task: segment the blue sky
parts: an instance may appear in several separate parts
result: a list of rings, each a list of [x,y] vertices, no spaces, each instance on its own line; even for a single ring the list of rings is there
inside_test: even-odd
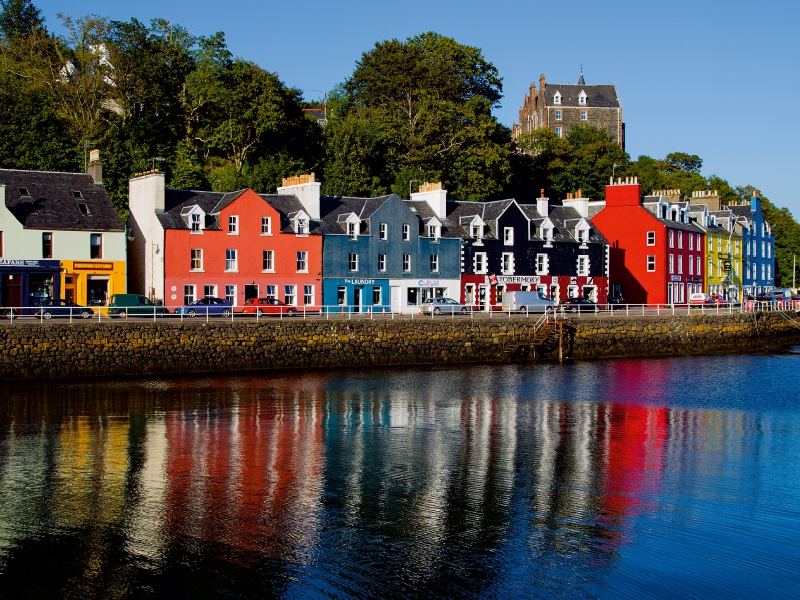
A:
[[[305,90],[306,99],[316,98],[351,74],[356,61],[379,40],[411,36],[431,30],[482,49],[485,57],[499,69],[504,85],[504,99],[496,114],[500,121],[511,127],[530,83],[544,73],[550,83],[576,83],[582,64],[586,83],[616,83],[620,92],[627,135],[627,148],[633,159],[642,154],[660,158],[673,150],[697,154],[704,159],[703,175],[717,174],[735,185],[753,184],[778,205],[787,207],[800,218],[800,196],[797,191],[800,127],[793,105],[799,98],[800,2],[784,0],[756,2],[731,1],[689,2],[607,1],[603,0],[563,2],[509,1],[496,4],[471,0],[431,2],[408,0],[400,2],[341,0],[337,2],[309,0],[302,2],[181,0],[159,1],[34,0],[52,31],[61,31],[56,15],[59,11],[74,16],[94,13],[120,20],[166,18],[186,27],[196,36],[225,31],[230,51],[275,72],[288,85]]]

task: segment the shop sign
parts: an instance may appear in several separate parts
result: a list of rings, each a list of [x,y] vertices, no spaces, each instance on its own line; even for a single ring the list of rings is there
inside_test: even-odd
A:
[[[113,263],[107,262],[79,262],[75,261],[77,262],[73,262],[73,270],[113,270]]]
[[[671,281],[676,282],[680,282],[681,280],[681,276],[677,275],[672,275],[671,277]]]
[[[344,279],[345,284],[360,285],[369,285],[374,284],[376,280],[372,279]]]
[[[421,287],[440,287],[440,280],[435,280],[425,279],[427,280],[420,279],[418,282],[418,286]]]
[[[539,276],[497,276],[496,279],[498,283],[503,284],[536,284],[540,283],[541,277]]]

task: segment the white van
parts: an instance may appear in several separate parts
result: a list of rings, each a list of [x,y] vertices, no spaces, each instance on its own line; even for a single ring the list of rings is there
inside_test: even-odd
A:
[[[516,312],[544,312],[547,310],[554,310],[554,305],[553,301],[549,299],[540,291],[507,291],[503,296],[502,305],[504,310],[510,310]]]

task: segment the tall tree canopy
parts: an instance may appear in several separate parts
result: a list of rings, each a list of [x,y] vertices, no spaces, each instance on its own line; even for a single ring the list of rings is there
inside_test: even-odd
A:
[[[39,9],[34,6],[31,0],[0,0],[0,31],[4,38],[12,38],[30,34],[42,28],[43,22]]]
[[[326,130],[325,188],[327,192],[345,194],[395,192],[406,196],[410,180],[442,181],[455,198],[483,200],[499,196],[511,179],[510,157],[512,150],[509,130],[498,123],[490,112],[502,96],[502,83],[496,68],[484,59],[479,49],[459,44],[454,40],[435,33],[426,33],[403,41],[393,40],[377,43],[372,51],[363,54],[352,75],[333,98],[330,122]],[[350,166],[355,167],[356,175],[347,173]],[[369,124],[360,127],[355,121]]]

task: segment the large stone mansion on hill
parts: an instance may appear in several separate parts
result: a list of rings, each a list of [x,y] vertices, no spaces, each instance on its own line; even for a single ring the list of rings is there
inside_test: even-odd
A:
[[[523,105],[519,110],[519,122],[514,124],[512,131],[513,140],[517,140],[519,136],[540,128],[550,128],[562,137],[573,124],[587,124],[602,128],[612,137],[617,140],[621,148],[625,149],[625,125],[622,120],[622,108],[616,84],[586,85],[582,72],[577,84],[547,84],[543,73],[540,77],[538,92],[535,82],[531,84],[529,93],[525,97]]]

